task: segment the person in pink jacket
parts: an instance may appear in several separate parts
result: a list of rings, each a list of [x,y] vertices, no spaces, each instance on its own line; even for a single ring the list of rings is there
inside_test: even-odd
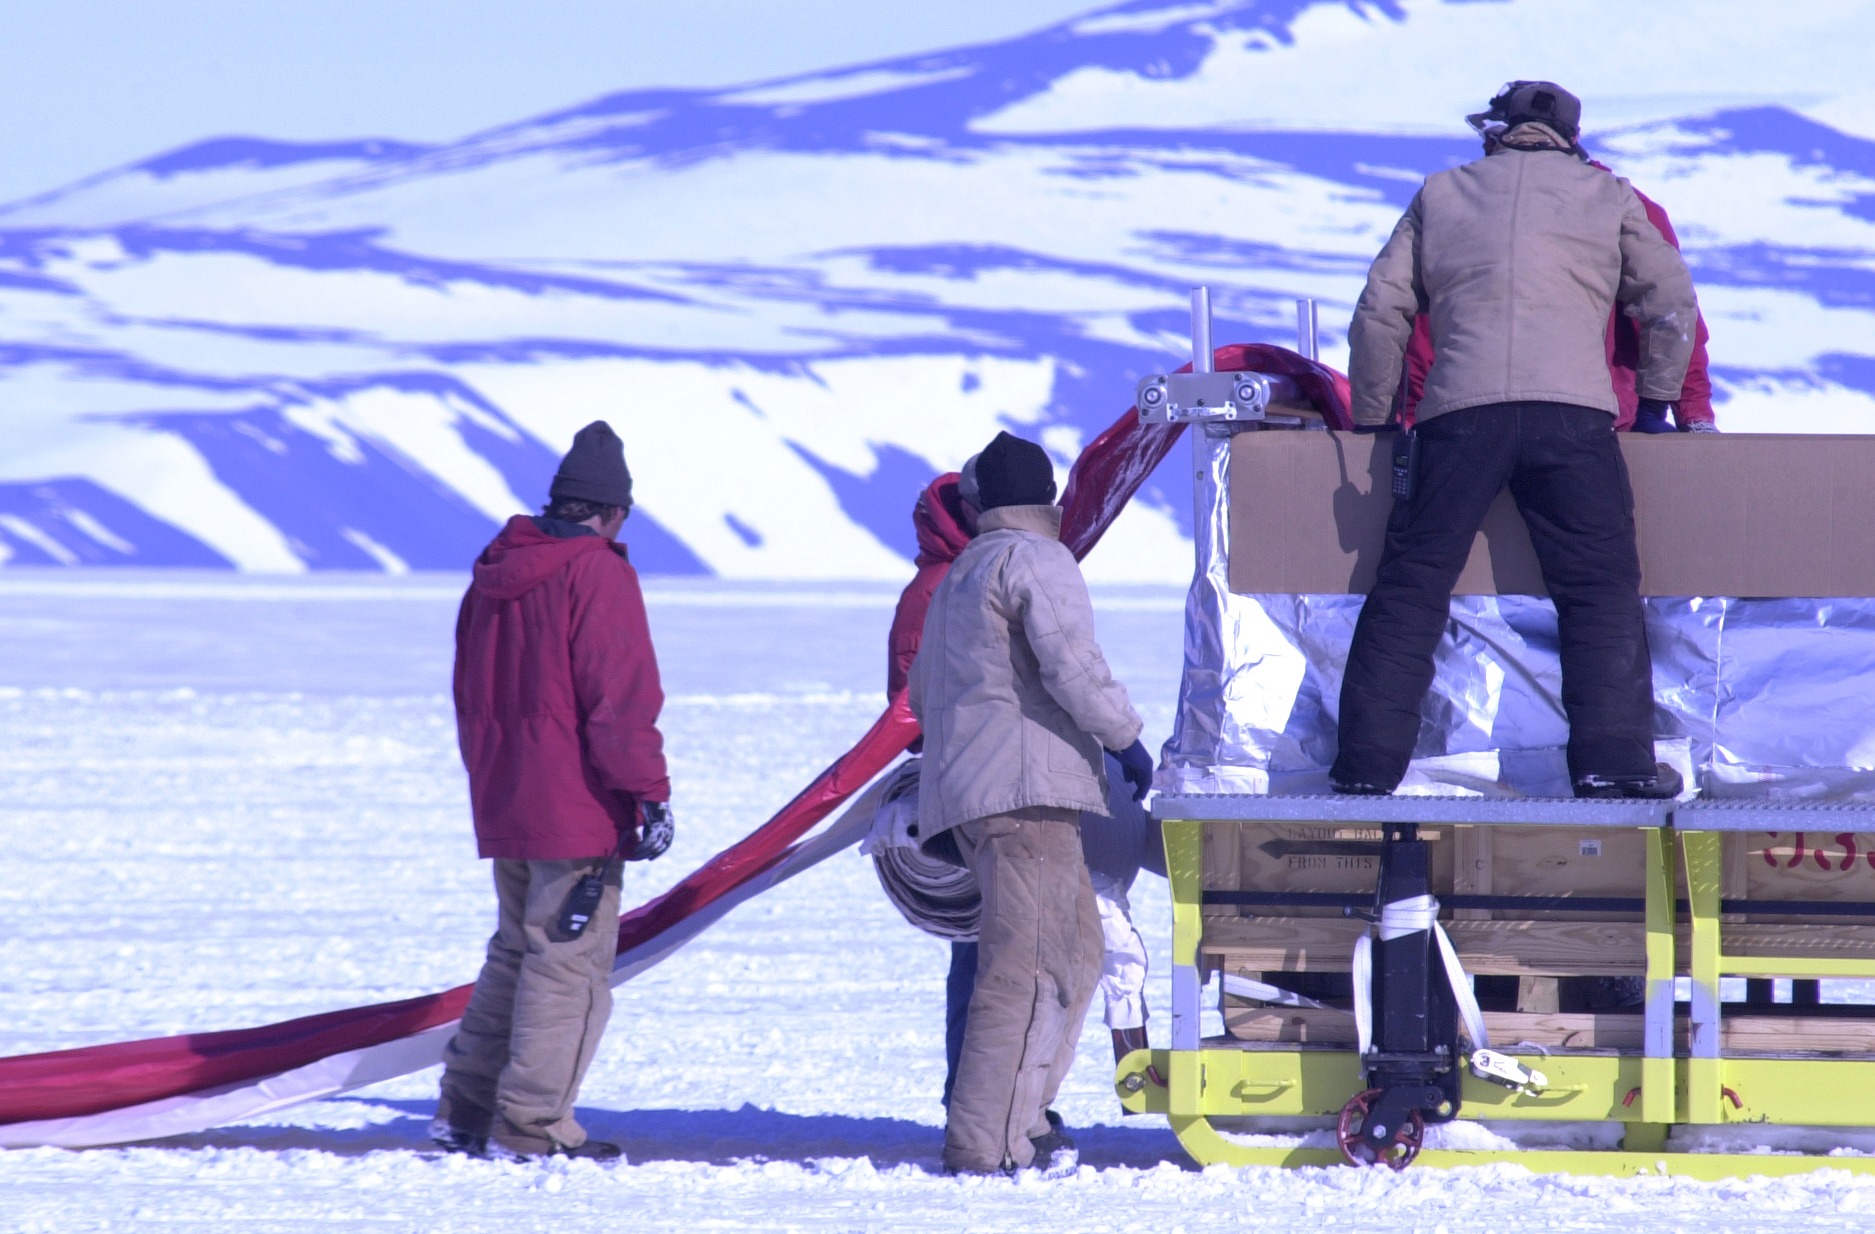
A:
[[[433,1138],[446,1148],[510,1159],[565,1155],[605,1160],[620,1156],[617,1146],[590,1141],[574,1115],[573,1104],[609,1017],[619,912],[620,860],[652,860],[671,843],[670,788],[657,721],[664,697],[637,576],[616,536],[631,507],[631,480],[618,436],[602,421],[581,429],[554,479],[543,516],[512,518],[478,559],[457,623],[454,698],[479,855],[493,860],[500,920],[459,1030],[447,1048]]]

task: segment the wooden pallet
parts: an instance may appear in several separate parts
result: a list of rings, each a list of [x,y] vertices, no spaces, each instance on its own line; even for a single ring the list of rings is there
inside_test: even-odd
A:
[[[1435,895],[1557,896],[1641,898],[1644,894],[1646,840],[1641,828],[1504,827],[1456,825],[1422,828],[1420,837],[1430,842],[1431,885]],[[1377,878],[1381,832],[1376,828],[1330,824],[1240,822],[1208,824],[1204,839],[1205,890],[1358,894],[1372,892]],[[1738,832],[1725,835],[1722,896],[1731,899],[1875,903],[1875,837],[1791,832]],[[1460,919],[1569,919],[1569,914],[1468,909],[1455,915]],[[1813,924],[1816,918],[1753,913],[1753,923]],[[1256,908],[1206,905],[1206,918],[1258,914]],[[1337,908],[1285,911],[1285,917],[1339,917]],[[1871,918],[1831,918],[1832,923],[1875,924]],[[1684,874],[1676,874],[1678,895],[1686,896]],[[1612,916],[1640,922],[1639,912]]]
[[[1645,927],[1640,921],[1552,920],[1453,920],[1443,923],[1466,970],[1477,975],[1554,976],[1642,976],[1646,972]],[[1206,917],[1200,950],[1208,966],[1253,977],[1259,972],[1349,972],[1355,939],[1367,928],[1363,921],[1338,917]],[[1815,924],[1735,924],[1727,927],[1727,954],[1774,957],[1823,955],[1842,959],[1875,959],[1875,925]],[[1689,973],[1691,926],[1683,923],[1677,928],[1677,972]]]
[[[1730,1014],[1722,1020],[1721,1047],[1726,1055],[1790,1055],[1796,1053],[1826,1053],[1875,1059],[1875,1016],[1865,1017]],[[1568,1013],[1486,1012],[1483,1016],[1493,1044],[1499,1048],[1538,1046],[1559,1051],[1604,1050],[1638,1054],[1643,1045],[1643,1016],[1638,1012]],[[1240,1000],[1227,999],[1223,1019],[1227,1035],[1235,1041],[1266,1044],[1288,1043],[1352,1048],[1356,1044],[1353,1015],[1340,1011],[1251,1005]],[[1676,1049],[1687,1050],[1690,1036],[1687,1018],[1676,1020]]]

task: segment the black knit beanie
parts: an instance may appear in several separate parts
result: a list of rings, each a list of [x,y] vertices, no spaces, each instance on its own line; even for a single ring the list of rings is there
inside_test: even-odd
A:
[[[627,508],[631,505],[632,479],[624,458],[622,443],[606,421],[596,421],[577,432],[571,448],[560,463],[549,492],[550,501],[579,500]]]
[[[976,474],[981,509],[988,510],[1008,506],[1052,504],[1056,495],[1053,468],[1048,455],[1042,446],[1002,431],[977,457]]]

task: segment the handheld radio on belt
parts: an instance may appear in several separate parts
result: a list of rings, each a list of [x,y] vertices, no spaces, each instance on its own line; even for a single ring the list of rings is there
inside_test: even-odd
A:
[[[1396,502],[1411,502],[1416,491],[1416,480],[1419,452],[1418,440],[1414,429],[1407,428],[1393,435],[1392,452],[1392,494]]]

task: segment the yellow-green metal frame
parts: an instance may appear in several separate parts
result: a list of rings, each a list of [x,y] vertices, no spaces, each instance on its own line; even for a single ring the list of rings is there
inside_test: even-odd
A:
[[[1465,1076],[1460,1117],[1490,1120],[1616,1121],[1627,1125],[1620,1151],[1423,1151],[1415,1164],[1434,1169],[1512,1161],[1537,1171],[1592,1175],[1677,1175],[1710,1179],[1747,1175],[1779,1176],[1826,1168],[1875,1174],[1875,1158],[1661,1153],[1672,1124],[1870,1125],[1866,1093],[1875,1090],[1875,1062],[1816,1059],[1724,1058],[1720,1046],[1720,976],[1875,976],[1875,961],[1726,956],[1720,923],[1722,835],[1663,827],[1647,829],[1646,899],[1647,1020],[1642,1054],[1523,1056],[1523,1061],[1546,1072],[1550,1085],[1540,1093],[1523,1094]],[[1214,1117],[1335,1115],[1361,1085],[1352,1050],[1205,1049],[1198,1043],[1195,999],[1203,933],[1203,822],[1172,820],[1163,825],[1173,912],[1174,1049],[1133,1052],[1118,1065],[1115,1091],[1130,1112],[1165,1114],[1186,1150],[1201,1164],[1303,1166],[1343,1164],[1335,1150],[1250,1147],[1231,1142],[1211,1126]],[[1686,869],[1691,929],[1692,1037],[1685,1057],[1674,1051],[1675,903],[1676,836]]]

